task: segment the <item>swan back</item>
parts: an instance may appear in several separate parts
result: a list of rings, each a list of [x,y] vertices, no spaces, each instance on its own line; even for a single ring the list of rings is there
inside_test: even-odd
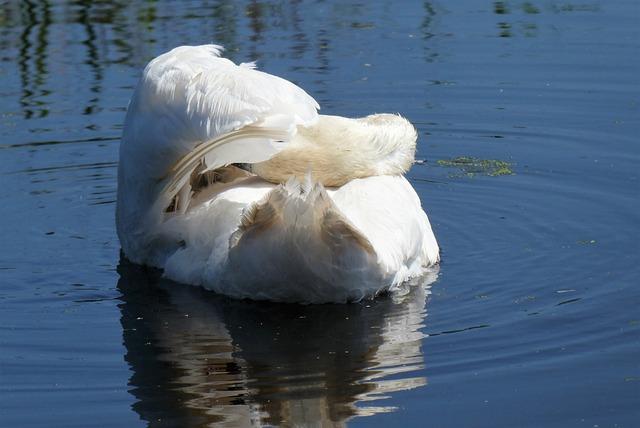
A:
[[[231,297],[315,303],[357,300],[375,295],[384,290],[400,291],[407,280],[420,277],[429,271],[428,267],[438,262],[438,247],[428,220],[413,189],[404,177],[379,176],[353,180],[347,185],[334,189],[325,189],[321,184],[294,180],[278,186],[270,185],[256,177],[236,182],[225,188],[209,202],[183,215],[173,217],[160,228],[159,236],[174,238],[155,241],[161,255],[169,255],[164,259],[157,259],[157,264],[163,266],[166,276],[180,282],[196,284]],[[179,240],[185,245],[161,248]]]

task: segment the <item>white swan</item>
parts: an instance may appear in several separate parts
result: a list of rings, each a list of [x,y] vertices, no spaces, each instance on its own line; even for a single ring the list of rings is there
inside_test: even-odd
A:
[[[388,290],[401,290],[404,283],[425,273],[426,269],[439,261],[439,249],[428,219],[414,190],[402,175],[412,165],[417,135],[412,125],[401,116],[384,114],[357,119],[318,115],[316,101],[291,82],[256,70],[253,63],[236,65],[220,56],[222,46],[180,46],[152,60],[146,67],[129,105],[122,138],[118,176],[117,229],[124,253],[132,262],[163,268],[165,276],[176,281],[198,285],[232,297],[306,302],[355,301]]]

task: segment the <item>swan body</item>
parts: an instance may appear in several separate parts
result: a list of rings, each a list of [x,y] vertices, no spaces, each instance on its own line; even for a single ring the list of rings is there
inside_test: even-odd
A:
[[[163,268],[166,278],[197,285],[234,297],[285,301],[316,302],[359,300],[388,290],[399,291],[408,280],[419,277],[439,261],[439,250],[428,219],[412,186],[402,175],[412,165],[417,135],[410,123],[399,115],[383,114],[356,119],[319,115],[316,101],[292,82],[256,70],[253,63],[237,65],[219,56],[223,48],[215,45],[179,47],[156,58],[147,65],[129,106],[123,132],[118,175],[117,228],[124,253],[132,262]]]

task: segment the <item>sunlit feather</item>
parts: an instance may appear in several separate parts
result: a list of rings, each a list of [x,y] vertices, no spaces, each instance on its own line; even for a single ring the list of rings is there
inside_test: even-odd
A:
[[[129,106],[121,144],[117,217],[118,232],[124,252],[131,261],[163,268],[165,276],[178,281],[195,284],[232,296],[274,300],[316,302],[358,300],[386,291],[400,290],[407,280],[422,275],[439,260],[438,247],[428,220],[411,185],[401,176],[412,164],[417,134],[409,122],[397,115],[373,115],[360,120],[318,115],[316,101],[293,83],[257,70],[254,63],[236,64],[219,56],[223,49],[218,45],[179,47],[149,62]],[[234,164],[246,164],[251,172],[240,170]]]

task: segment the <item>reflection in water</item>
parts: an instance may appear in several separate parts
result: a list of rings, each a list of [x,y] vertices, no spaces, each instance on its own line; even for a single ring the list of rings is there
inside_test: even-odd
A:
[[[211,17],[215,30],[212,40],[225,47],[226,56],[235,61],[234,53],[240,49],[238,42],[238,16],[240,12],[237,10],[237,6],[235,2],[231,0],[219,0],[212,8]]]
[[[512,36],[511,31],[511,26],[509,23],[505,22],[500,22],[498,23],[499,33],[499,37],[510,37]]]
[[[426,42],[434,36],[433,29],[433,21],[437,14],[436,9],[431,2],[425,1],[423,4],[424,13],[424,17],[420,25],[420,31],[421,31],[423,40]],[[424,43],[423,48],[425,52],[425,62],[434,62],[438,57],[438,52],[428,43]]]
[[[372,403],[393,392],[415,388],[426,384],[426,379],[416,375],[415,371],[423,368],[422,345],[426,295],[425,287],[434,281],[437,274],[433,273],[399,301],[388,298],[348,305],[297,305],[231,300],[194,287],[177,284],[161,279],[157,273],[120,259],[118,288],[123,294],[120,306],[126,358],[133,372],[130,380],[131,392],[138,401],[133,407],[143,419],[155,426],[233,426],[255,424],[341,426],[348,418],[395,410]]]
[[[104,88],[113,88],[113,76],[122,72],[121,66],[131,66],[137,73],[151,58],[180,44],[218,43],[226,47],[225,56],[235,61],[259,61],[261,68],[282,58],[295,59],[288,68],[290,72],[316,75],[313,92],[323,103],[328,84],[325,75],[333,69],[330,60],[345,44],[344,39],[375,28],[374,22],[379,13],[386,14],[393,8],[391,1],[378,4],[331,2],[324,4],[306,4],[296,1],[281,4],[252,0],[237,2],[230,0],[203,1],[199,3],[158,1],[145,2],[72,0],[67,2],[9,0],[0,11],[0,46],[15,47],[21,88],[21,110],[25,119],[47,117],[55,106],[55,113],[93,115],[104,112],[104,98],[112,95]],[[422,4],[424,16],[420,24],[426,61],[435,62],[437,54],[426,41],[433,36],[433,20],[437,10],[427,1]],[[78,70],[73,77],[74,103],[64,104],[70,97],[67,92],[73,70]],[[278,55],[265,55],[265,49],[277,46]],[[98,130],[92,123],[87,129]],[[66,96],[62,99],[55,99],[62,94]]]
[[[79,6],[78,21],[82,25],[86,34],[86,39],[81,43],[87,48],[87,58],[85,62],[91,69],[93,81],[89,90],[95,95],[89,101],[88,105],[83,109],[83,114],[87,115],[96,112],[100,103],[98,95],[102,90],[101,85],[103,78],[103,73],[96,43],[96,32],[89,16],[91,3],[92,2],[85,0],[75,2]]]
[[[21,46],[20,46],[18,63],[22,85],[22,95],[20,101],[26,119],[32,118],[37,113],[39,117],[46,117],[49,112],[41,98],[46,96],[49,92],[43,88],[48,73],[47,66],[47,42],[49,26],[51,22],[50,5],[45,1],[41,1],[38,9],[31,1],[25,0],[22,4],[22,11],[25,18],[24,28],[20,35]],[[34,58],[33,63],[28,62],[30,58]]]
[[[499,14],[507,14],[509,13],[509,9],[504,1],[495,1],[494,4],[494,13]]]
[[[538,28],[535,22],[530,21],[531,17],[518,16],[514,17],[515,23],[506,21],[509,17],[505,16],[501,16],[499,22],[497,22],[498,32],[498,37],[503,37],[505,38],[514,37],[514,27],[518,27],[521,34],[526,37],[536,37]],[[518,14],[522,13],[526,15],[536,15],[540,13],[541,9],[532,2],[523,2],[518,9],[513,11],[513,14]],[[509,7],[509,3],[502,1],[495,1],[493,11],[497,15],[508,15],[512,14],[512,10]]]

